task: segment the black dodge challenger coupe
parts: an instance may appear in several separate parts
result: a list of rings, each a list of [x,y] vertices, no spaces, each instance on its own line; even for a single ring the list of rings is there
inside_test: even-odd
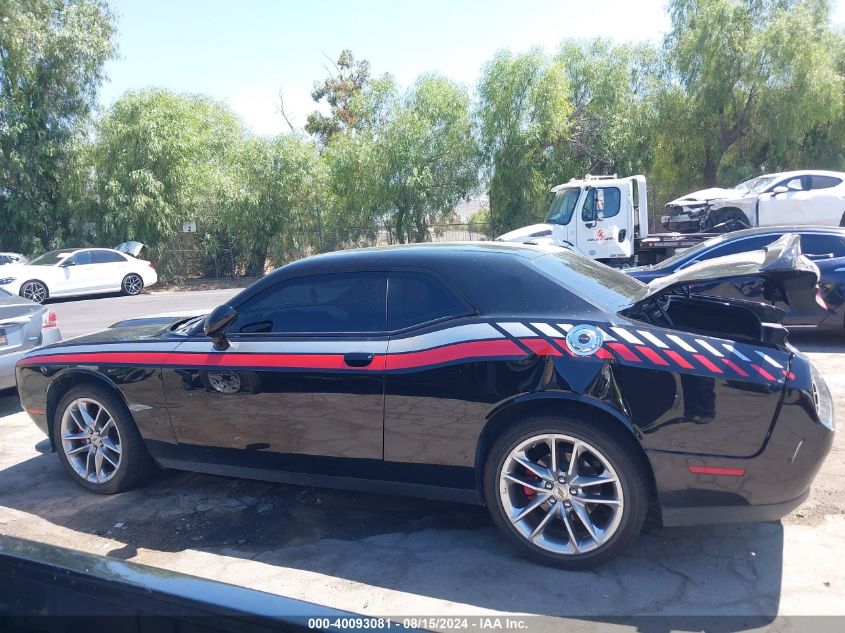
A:
[[[790,301],[816,292],[818,269],[801,254],[797,239],[787,236],[765,249],[702,263],[649,285],[565,249],[511,244],[433,244],[360,250],[316,256],[289,264],[268,275],[207,316],[127,320],[103,332],[34,351],[17,363],[16,378],[23,407],[51,442],[70,477],[94,493],[118,493],[138,484],[154,465],[290,483],[398,493],[485,504],[504,534],[533,557],[573,569],[607,560],[635,540],[647,518],[663,525],[778,519],[801,503],[833,440],[833,410],[828,388],[807,359],[787,344],[781,310],[762,303],[695,296],[688,287],[704,278],[757,278],[768,296]]]

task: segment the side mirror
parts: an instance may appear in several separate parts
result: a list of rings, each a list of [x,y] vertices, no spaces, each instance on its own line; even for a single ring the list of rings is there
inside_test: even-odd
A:
[[[75,262],[70,259],[66,259],[59,264],[60,267],[65,267],[76,266]]]
[[[782,185],[775,187],[772,189],[772,193],[775,194],[781,194],[789,192],[791,190],[787,187]]]
[[[214,348],[221,352],[229,348],[229,343],[225,336],[225,332],[237,318],[237,313],[233,307],[227,304],[218,307],[207,316],[204,323],[204,333],[212,339],[214,344]]]

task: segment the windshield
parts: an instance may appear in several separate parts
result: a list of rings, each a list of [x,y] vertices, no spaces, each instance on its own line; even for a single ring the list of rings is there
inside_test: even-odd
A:
[[[699,254],[709,250],[715,246],[722,243],[727,240],[730,234],[725,234],[710,239],[700,243],[692,247],[676,252],[675,254],[659,263],[651,267],[655,269],[673,268],[681,262],[693,259]]]
[[[7,297],[12,296],[12,294],[2,289],[0,289],[0,297]]]
[[[567,250],[561,251],[534,259],[532,263],[539,268],[542,273],[573,293],[606,312],[617,312],[630,306],[648,295],[648,288],[645,284],[622,272],[577,253]]]
[[[748,190],[748,192],[753,193],[760,193],[775,180],[775,176],[768,176],[755,179],[753,184]]]
[[[568,187],[557,191],[547,213],[546,222],[563,225],[567,225],[570,221],[581,191],[581,187]]]
[[[750,178],[739,183],[733,188],[739,191],[746,192],[750,191],[760,178],[761,177],[753,177],[755,178]]]
[[[59,263],[74,251],[69,250],[49,251],[27,263],[30,265],[37,265],[46,266],[55,265]]]

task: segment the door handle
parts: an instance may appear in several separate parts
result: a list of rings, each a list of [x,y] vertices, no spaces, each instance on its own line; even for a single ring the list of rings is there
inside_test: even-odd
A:
[[[374,358],[374,353],[351,352],[344,354],[344,360],[346,364],[352,367],[365,367],[371,364]]]

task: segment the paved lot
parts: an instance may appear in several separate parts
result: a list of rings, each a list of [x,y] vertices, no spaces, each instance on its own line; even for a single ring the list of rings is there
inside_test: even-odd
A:
[[[738,630],[755,626],[778,614],[845,614],[845,454],[845,440],[840,432],[809,501],[781,523],[658,530],[642,536],[630,554],[593,572],[569,573],[536,565],[516,556],[494,529],[484,509],[444,503],[305,488],[166,471],[144,489],[107,498],[86,493],[66,478],[55,455],[41,455],[33,446],[43,438],[21,411],[14,394],[0,392],[0,532],[226,581],[362,613],[404,615],[509,612],[581,616],[568,627],[588,631],[623,615],[738,615],[763,617],[732,621]],[[52,304],[66,337],[81,334],[128,316],[213,307],[237,291],[225,290],[80,300]],[[810,353],[828,380],[841,418],[845,413],[845,338],[804,335],[794,342]]]

